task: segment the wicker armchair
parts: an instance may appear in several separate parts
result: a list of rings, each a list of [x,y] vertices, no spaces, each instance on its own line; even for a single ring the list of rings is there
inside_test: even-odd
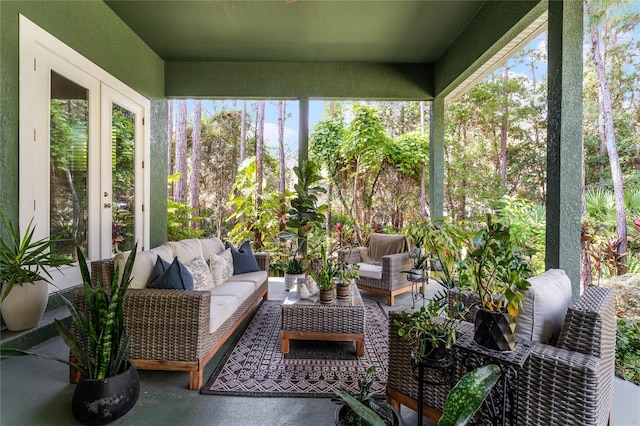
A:
[[[591,286],[569,308],[556,346],[532,342],[532,349],[520,373],[518,392],[517,420],[519,425],[605,425],[609,422],[613,389],[616,323],[615,314],[615,298],[612,290]],[[416,381],[411,375],[410,348],[397,334],[397,329],[392,320],[398,316],[400,311],[391,311],[389,317],[389,364],[387,388],[387,400],[397,408],[401,404],[417,410],[417,390]],[[438,386],[426,386],[424,393],[424,415],[434,420],[438,419],[449,389],[448,385]],[[472,323],[462,322],[459,333],[473,333]],[[455,370],[453,384],[460,378],[461,372]]]
[[[189,388],[196,391],[202,386],[204,367],[261,300],[267,298],[268,282],[266,278],[252,295],[245,300],[213,333],[210,332],[211,310],[210,306],[212,298],[211,291],[168,290],[160,289],[128,289],[124,301],[124,316],[126,333],[131,336],[129,351],[129,357],[138,369],[190,372]],[[93,283],[100,282],[108,288],[114,273],[114,262],[113,258],[91,262],[91,279]],[[74,291],[73,302],[77,309],[87,311],[87,305],[83,290]],[[254,253],[261,270],[269,271],[269,255],[264,253]],[[79,376],[76,369],[70,368],[70,382],[77,383]]]
[[[392,254],[388,254],[381,256],[381,276],[378,272],[377,276],[368,276],[367,271],[376,267],[378,265],[371,265],[365,262],[366,254],[370,248],[368,247],[358,247],[347,250],[342,250],[339,254],[341,258],[350,263],[356,263],[360,264],[360,276],[356,282],[359,289],[370,291],[375,293],[387,295],[387,303],[390,307],[394,305],[394,297],[399,294],[411,291],[412,283],[407,280],[407,274],[402,272],[410,269],[413,263],[409,256],[405,243],[401,252]],[[382,234],[373,234],[370,238],[378,236],[382,236]],[[397,236],[403,239],[404,236]]]

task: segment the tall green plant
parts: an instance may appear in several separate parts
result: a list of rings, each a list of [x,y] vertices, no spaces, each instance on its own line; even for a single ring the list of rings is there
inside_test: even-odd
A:
[[[472,288],[478,295],[483,308],[493,312],[507,312],[515,316],[521,307],[524,299],[522,292],[528,288],[530,284],[526,279],[531,273],[527,263],[519,247],[512,241],[510,227],[495,219],[488,213],[483,227],[474,234],[467,257],[461,264],[460,280],[462,284]]]
[[[15,349],[0,349],[0,358],[33,355],[55,360],[71,366],[79,370],[82,375],[87,378],[101,380],[115,375],[123,371],[127,365],[130,336],[125,334],[124,319],[124,297],[131,281],[131,273],[136,256],[137,246],[136,242],[125,264],[121,281],[119,277],[119,268],[115,271],[110,289],[103,288],[100,282],[92,286],[86,262],[81,250],[77,247],[77,252],[88,310],[88,314],[78,309],[67,299],[63,298],[71,314],[71,319],[75,328],[75,334],[62,321],[55,319],[55,327],[77,361],[73,363],[62,359]]]
[[[286,229],[279,234],[281,238],[290,239],[297,239],[298,254],[306,257],[308,249],[308,237],[313,230],[321,227],[324,222],[327,208],[325,204],[318,206],[318,195],[326,192],[325,188],[319,184],[323,179],[319,172],[319,166],[311,160],[302,163],[300,167],[293,167],[297,178],[297,182],[294,186],[296,194],[291,200],[291,207],[289,210],[289,216],[286,222]]]

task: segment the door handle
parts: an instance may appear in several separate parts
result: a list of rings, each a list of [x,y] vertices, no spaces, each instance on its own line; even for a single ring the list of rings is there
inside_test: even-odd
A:
[[[104,203],[104,208],[111,208],[111,203]]]

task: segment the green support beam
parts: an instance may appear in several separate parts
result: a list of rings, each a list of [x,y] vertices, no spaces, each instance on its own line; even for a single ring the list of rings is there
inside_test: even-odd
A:
[[[582,162],[582,98],[583,54],[583,3],[576,1],[549,1],[548,46],[548,114],[547,173],[546,248],[546,268],[559,268],[564,270],[571,280],[574,299],[580,295],[580,241]]]
[[[309,99],[305,98],[301,98],[299,101],[299,130],[298,153],[298,165],[302,167],[302,163],[308,159],[308,152],[309,148],[308,144],[309,128]]]
[[[430,128],[429,157],[429,202],[430,216],[435,219],[443,217],[444,193],[444,137],[445,133],[444,120],[444,98],[436,98],[431,101]]]

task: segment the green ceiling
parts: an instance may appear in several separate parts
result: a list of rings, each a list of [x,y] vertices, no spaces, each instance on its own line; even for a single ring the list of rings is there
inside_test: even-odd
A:
[[[107,5],[161,57],[167,61],[268,61],[291,62],[338,62],[435,63],[473,18],[483,5],[484,1],[336,1],[302,0],[287,2],[280,0],[242,1],[107,1]]]
[[[166,97],[307,98],[425,100],[466,88],[473,73],[496,57],[506,58],[506,53],[496,54],[546,10],[547,0],[496,1],[424,0],[104,0],[108,7],[165,61],[165,93]]]

